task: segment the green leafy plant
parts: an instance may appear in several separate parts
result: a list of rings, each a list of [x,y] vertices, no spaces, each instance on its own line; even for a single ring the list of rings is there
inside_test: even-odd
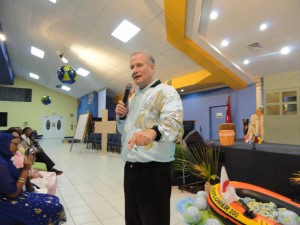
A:
[[[220,152],[220,148],[212,145],[200,144],[189,144],[188,148],[181,145],[176,146],[176,151],[174,165],[174,169],[180,171],[184,170],[185,172],[202,179],[207,182],[215,181],[218,177],[217,173],[218,171],[219,158]]]

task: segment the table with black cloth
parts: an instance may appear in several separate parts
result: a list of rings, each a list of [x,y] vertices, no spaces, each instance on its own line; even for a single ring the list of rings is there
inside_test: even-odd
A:
[[[235,145],[230,147],[221,147],[221,151],[224,158],[224,163],[228,174],[229,180],[248,183],[262,187],[292,199],[300,200],[300,185],[293,185],[289,179],[293,176],[292,174],[300,170],[300,146],[291,145],[271,144],[264,143],[260,145],[256,145],[256,150],[252,149],[252,145],[242,143],[235,143]]]

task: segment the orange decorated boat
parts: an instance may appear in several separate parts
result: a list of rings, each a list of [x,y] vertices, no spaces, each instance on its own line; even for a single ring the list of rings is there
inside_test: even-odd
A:
[[[208,203],[217,216],[218,214],[220,219],[226,224],[234,224],[257,225],[277,225],[281,224],[274,219],[266,217],[262,214],[255,212],[249,208],[242,198],[248,197],[262,203],[273,203],[279,208],[285,208],[290,211],[294,212],[295,214],[300,215],[300,204],[294,202],[290,199],[281,195],[266,189],[253,185],[241,182],[228,181],[227,174],[222,178],[222,172],[221,175],[221,182],[213,186],[210,190],[208,199]]]

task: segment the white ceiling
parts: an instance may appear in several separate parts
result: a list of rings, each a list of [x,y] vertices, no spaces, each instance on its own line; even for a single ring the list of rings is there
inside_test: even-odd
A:
[[[109,95],[114,96],[124,94],[125,84],[131,81],[129,66],[129,57],[132,52],[139,50],[146,50],[156,58],[156,76],[163,81],[176,78],[203,69],[202,67],[180,52],[166,41],[165,21],[163,0],[57,0],[56,5],[47,0],[0,0],[0,20],[6,38],[6,42],[10,58],[15,75],[22,78],[68,95],[78,98],[93,91],[107,88]],[[246,0],[242,1],[234,0],[188,0],[188,8],[186,30],[186,35],[191,37],[194,41],[235,73],[246,83],[253,83],[254,77],[280,72],[284,72],[299,69],[300,61],[300,30],[297,25],[300,20],[300,0]],[[55,51],[65,49],[65,57],[69,60],[68,64],[75,68],[83,67],[92,73],[86,77],[79,77],[76,83],[70,86],[72,91],[68,92],[55,88],[60,82],[57,77],[57,69],[63,65]],[[141,28],[140,32],[126,44],[109,35],[124,18],[128,20]],[[32,45],[45,51],[44,59],[37,58],[29,53]],[[251,52],[246,46],[258,41],[264,49],[257,52]],[[217,8],[220,14],[218,19],[212,22],[208,18],[209,12]],[[284,46],[289,46],[293,49],[289,55],[283,56],[277,52]],[[261,32],[257,29],[262,22],[267,22],[271,25],[267,31]],[[231,43],[227,48],[220,48],[220,43],[223,38],[228,38]],[[35,80],[29,77],[29,71],[40,76],[40,80]],[[246,57],[252,62],[248,65],[241,64]],[[219,49],[221,54],[214,50],[211,45]],[[199,20],[202,26],[199,33]]]

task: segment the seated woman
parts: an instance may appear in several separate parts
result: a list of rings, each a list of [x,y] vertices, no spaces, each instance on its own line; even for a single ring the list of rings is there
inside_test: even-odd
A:
[[[35,150],[36,154],[36,161],[45,163],[47,166],[47,170],[50,172],[55,172],[57,176],[58,175],[61,175],[63,172],[54,168],[55,163],[50,159],[50,158],[44,151],[41,147],[37,146],[34,145],[34,141],[30,138],[32,138],[32,129],[29,127],[25,127],[22,131],[21,140],[22,138],[22,144],[26,150],[28,148],[32,148]]]
[[[56,173],[52,172],[47,172],[34,170],[32,167],[29,173],[30,181],[37,186],[42,189],[46,188],[47,189],[47,193],[50,194],[55,195],[56,191],[57,181]],[[18,146],[18,150],[12,159],[14,163],[15,166],[19,169],[23,168],[23,164],[25,157],[20,151],[25,152],[24,148],[20,143]],[[12,134],[16,137],[16,135]]]
[[[16,154],[18,147],[17,147],[20,142],[20,138],[14,137],[12,134],[0,133],[0,218],[1,224],[6,224],[6,225],[22,223],[23,224],[30,224],[34,225],[41,224],[51,224],[56,225],[60,224],[66,220],[64,209],[60,203],[58,197],[52,195],[35,193],[33,192],[23,192],[23,187],[29,174],[29,172],[33,162],[33,156],[31,155],[25,157],[23,168],[21,172],[16,168],[11,160],[11,157]]]

